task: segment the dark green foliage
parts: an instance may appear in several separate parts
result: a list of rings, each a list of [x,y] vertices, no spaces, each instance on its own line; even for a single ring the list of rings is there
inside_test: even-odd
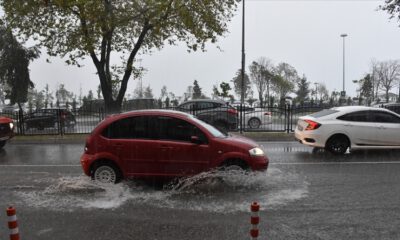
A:
[[[193,87],[193,92],[192,99],[198,99],[202,97],[202,93],[201,88],[200,88],[198,83],[197,80],[194,80]]]
[[[17,103],[19,104],[27,102],[28,89],[34,87],[34,85],[30,78],[29,71],[29,65],[31,61],[39,56],[39,51],[35,48],[26,48],[19,43],[13,35],[10,29],[8,29],[0,20],[0,82],[3,84],[8,86],[8,90],[6,92],[6,96],[10,101],[11,105]]]
[[[218,0],[196,1],[178,0],[150,1],[134,0],[130,1],[68,0],[2,0],[1,4],[4,10],[6,19],[12,23],[12,27],[18,32],[18,36],[26,38],[32,38],[38,42],[40,47],[45,48],[49,56],[59,56],[67,58],[66,63],[80,66],[80,59],[90,57],[96,67],[107,111],[114,112],[119,112],[131,76],[138,78],[144,70],[140,67],[136,67],[137,59],[140,54],[146,54],[155,49],[160,49],[166,44],[176,45],[179,41],[186,43],[189,51],[204,50],[207,42],[214,43],[227,32],[227,23],[233,16],[239,0]],[[119,65],[113,65],[110,61],[114,52],[121,55],[122,60]]]

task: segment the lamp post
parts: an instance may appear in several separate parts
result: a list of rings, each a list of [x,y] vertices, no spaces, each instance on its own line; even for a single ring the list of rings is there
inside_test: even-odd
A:
[[[242,4],[242,52],[241,59],[242,63],[241,68],[241,107],[243,106],[244,102],[244,98],[245,98],[244,94],[245,90],[245,55],[245,0],[243,0]],[[242,125],[243,113],[242,109],[240,109],[240,133],[242,133]]]
[[[241,104],[244,104],[244,100],[245,96],[244,97],[245,85],[245,45],[245,0],[243,0],[242,5],[242,52],[241,59],[242,63],[241,68]]]
[[[345,92],[345,37],[349,36],[345,33],[343,34],[342,34],[339,36],[343,38],[343,87],[341,95],[342,98],[344,99],[346,95]]]

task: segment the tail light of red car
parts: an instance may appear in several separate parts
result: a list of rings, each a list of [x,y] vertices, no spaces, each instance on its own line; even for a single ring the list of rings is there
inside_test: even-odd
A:
[[[93,152],[91,141],[92,143],[90,135],[86,140],[85,146],[84,149],[84,153],[87,154],[91,154],[92,150]]]
[[[238,113],[238,111],[234,109],[231,109],[231,108],[227,110],[228,113],[232,115],[237,115]]]
[[[320,123],[310,120],[303,120],[308,124],[307,127],[306,126],[305,130],[313,130],[318,129],[321,125]]]
[[[271,112],[265,112],[264,115],[266,116],[270,116],[271,114]]]

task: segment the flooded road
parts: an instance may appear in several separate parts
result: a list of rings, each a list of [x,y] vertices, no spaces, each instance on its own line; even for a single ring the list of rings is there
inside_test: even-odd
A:
[[[246,173],[241,171],[219,172],[207,172],[166,185],[137,181],[125,181],[115,186],[105,186],[94,183],[82,173],[79,163],[82,145],[78,144],[39,145],[33,144],[10,144],[0,152],[0,207],[5,210],[9,203],[17,207],[21,233],[24,239],[163,239],[246,239],[250,228],[248,208],[253,200],[261,203],[261,220],[260,229],[262,238],[277,239],[400,239],[400,233],[397,229],[400,223],[400,185],[400,151],[379,151],[357,152],[338,157],[291,142],[260,143],[270,159],[270,166],[267,172]],[[6,219],[0,219],[0,238],[7,237]],[[6,218],[1,213],[0,218]]]

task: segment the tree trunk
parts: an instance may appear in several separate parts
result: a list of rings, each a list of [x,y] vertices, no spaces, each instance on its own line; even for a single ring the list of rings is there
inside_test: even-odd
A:
[[[260,91],[259,94],[260,106],[262,109],[264,105],[263,96],[262,97],[263,93]]]
[[[389,91],[390,90],[386,89],[386,103],[390,102],[389,101]]]
[[[400,83],[399,85],[399,89],[398,93],[397,102],[400,102]]]

